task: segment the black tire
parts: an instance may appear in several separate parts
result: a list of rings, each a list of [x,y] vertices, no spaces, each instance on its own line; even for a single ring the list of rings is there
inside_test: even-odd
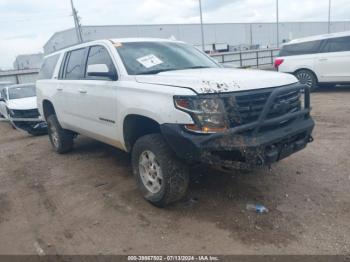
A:
[[[301,84],[304,84],[308,86],[311,92],[315,91],[317,89],[318,85],[318,81],[315,75],[312,71],[305,69],[300,70],[296,71],[294,75],[296,76]]]
[[[187,191],[189,183],[189,173],[187,165],[178,160],[170,148],[165,141],[161,134],[150,134],[138,139],[135,144],[132,151],[132,164],[133,172],[140,190],[144,198],[157,207],[164,207],[179,200],[184,197]],[[143,181],[140,169],[140,164],[141,156],[147,152],[150,152],[154,154],[157,163],[162,175],[161,183],[159,192],[153,192],[148,189]]]
[[[47,118],[48,132],[49,138],[52,145],[54,149],[57,153],[62,154],[66,153],[72,150],[73,148],[73,143],[74,135],[71,131],[63,129],[59,123],[56,115],[51,115]]]

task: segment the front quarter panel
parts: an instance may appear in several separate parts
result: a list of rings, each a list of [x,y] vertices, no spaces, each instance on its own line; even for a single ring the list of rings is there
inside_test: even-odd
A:
[[[167,86],[147,84],[143,84],[132,81],[120,81],[118,87],[118,100],[117,102],[119,114],[118,113],[119,118],[117,122],[119,124],[118,129],[118,134],[120,134],[120,141],[124,141],[123,130],[123,124],[126,117],[130,115],[138,115],[147,117],[154,120],[161,125],[166,123],[181,124],[192,124],[193,121],[190,115],[175,108],[173,98],[176,95],[195,95],[195,93],[189,89]]]

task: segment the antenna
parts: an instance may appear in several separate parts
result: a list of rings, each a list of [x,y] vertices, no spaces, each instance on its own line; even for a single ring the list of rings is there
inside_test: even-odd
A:
[[[73,0],[71,0],[71,6],[74,20],[76,35],[79,43],[82,43],[83,41],[81,26],[80,21],[80,17],[79,19],[78,14],[75,8],[74,7]]]

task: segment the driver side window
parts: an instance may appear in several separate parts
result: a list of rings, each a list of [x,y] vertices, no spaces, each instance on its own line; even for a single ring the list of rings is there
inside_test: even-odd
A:
[[[91,65],[102,65],[102,64],[107,66],[109,72],[109,76],[89,76],[87,72],[85,72],[85,78],[91,80],[117,80],[117,72],[114,64],[108,52],[105,47],[101,46],[92,46],[90,48],[87,60],[87,64],[86,69]]]

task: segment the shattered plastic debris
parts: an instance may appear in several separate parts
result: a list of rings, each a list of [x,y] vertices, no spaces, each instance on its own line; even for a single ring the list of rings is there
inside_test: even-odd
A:
[[[268,213],[269,211],[266,207],[260,204],[247,204],[246,206],[246,210],[251,211],[253,211],[257,213],[258,214]]]

